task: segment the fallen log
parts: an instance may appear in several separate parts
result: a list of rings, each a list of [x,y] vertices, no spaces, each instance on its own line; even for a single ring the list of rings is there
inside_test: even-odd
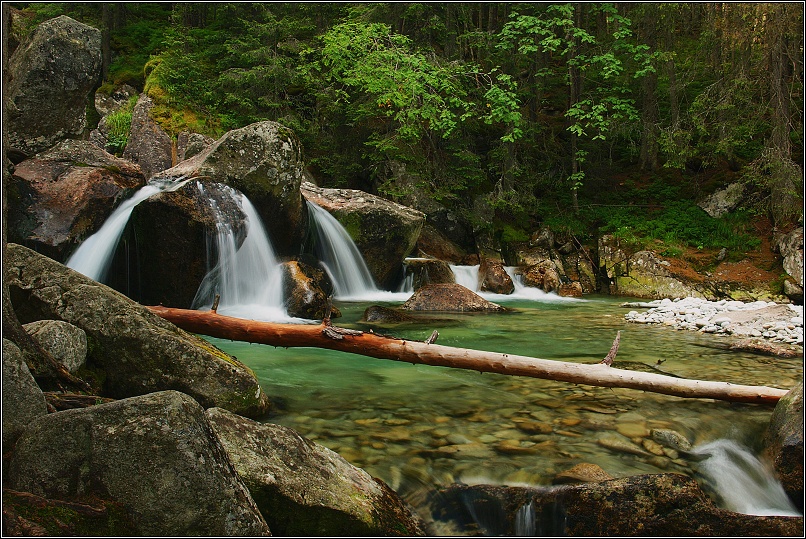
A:
[[[313,347],[342,351],[377,358],[427,365],[448,367],[606,387],[621,387],[689,398],[707,398],[725,401],[774,405],[787,391],[782,389],[671,377],[658,374],[613,368],[604,363],[586,364],[549,360],[509,354],[451,347],[424,342],[406,340],[332,326],[328,321],[322,324],[282,324],[234,318],[212,312],[152,306],[151,311],[187,331],[219,338],[284,347]]]

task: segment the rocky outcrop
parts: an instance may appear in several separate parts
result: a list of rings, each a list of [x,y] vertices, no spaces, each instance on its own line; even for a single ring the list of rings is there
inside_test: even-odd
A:
[[[522,270],[522,277],[524,285],[538,288],[548,293],[553,292],[558,290],[561,284],[560,275],[556,268],[555,264],[550,260],[546,260],[537,264],[531,265]]]
[[[273,121],[264,121],[231,131],[213,143],[209,148],[163,172],[159,176],[175,177],[206,177],[208,181],[226,184],[245,194],[259,212],[275,249],[280,256],[288,256],[298,254],[307,223],[307,209],[304,204],[300,190],[303,175],[302,146],[292,130]]]
[[[442,232],[426,220],[422,228],[416,243],[416,250],[420,256],[442,260],[454,264],[463,264],[474,265],[478,262],[477,258],[471,262],[468,261],[469,256],[464,249],[451,240]]]
[[[465,287],[457,284],[433,284],[422,287],[418,290],[400,307],[405,310],[418,311],[474,312],[496,312],[505,311],[506,309],[495,303],[488,301]]]
[[[150,112],[154,105],[151,99],[146,94],[141,94],[132,112],[132,119],[127,143],[122,157],[139,165],[147,179],[171,167],[173,163],[171,138],[150,116]]]
[[[542,488],[454,485],[438,491],[430,498],[434,513],[455,523],[452,536],[480,532],[484,535],[567,536],[655,536],[664,537],[687,536],[803,536],[803,517],[759,516],[739,514],[716,507],[693,478],[669,473],[636,476],[608,481]]]
[[[16,345],[7,339],[3,339],[3,351],[2,404],[3,408],[2,419],[2,443],[4,451],[8,451],[16,440],[34,419],[47,414],[47,406],[45,398],[42,392],[32,376],[20,350]]]
[[[32,159],[26,160],[15,167],[8,195],[8,227],[9,241],[26,245],[57,260],[64,260],[81,241],[99,229],[117,204],[129,196],[132,190],[145,185],[145,179],[139,167],[123,159],[117,158],[87,141],[71,141],[62,142]]]
[[[260,416],[268,410],[268,399],[261,389],[253,372],[234,358],[219,350],[201,338],[183,331],[121,294],[22,246],[9,244],[5,265],[12,302],[22,324],[46,319],[63,320],[80,328],[86,333],[88,344],[87,367],[94,370],[103,382],[103,396],[122,398],[160,390],[175,389],[191,395],[205,407],[218,406],[249,416]]]
[[[514,290],[514,284],[511,278],[507,273],[502,262],[485,257],[482,257],[479,272],[479,290],[500,294],[511,294]]]
[[[100,116],[104,117],[111,113],[116,111],[127,105],[130,99],[138,95],[136,89],[127,84],[123,84],[113,89],[111,93],[107,94],[100,91],[96,91],[94,99],[95,107]]]
[[[285,536],[401,536],[424,535],[420,520],[386,484],[350,464],[340,456],[326,448],[306,439],[293,430],[279,425],[255,422],[217,408],[206,411],[214,430],[274,534]]]
[[[310,183],[305,183],[302,187],[302,196],[323,208],[333,215],[347,231],[365,260],[370,271],[379,287],[389,290],[399,278],[404,258],[411,252],[419,235],[425,216],[418,211],[357,190],[345,189],[328,189],[320,188]]]
[[[3,485],[39,496],[67,500],[96,496],[122,504],[130,515],[138,534],[157,536],[232,535],[259,536],[270,535],[269,529],[213,431],[201,406],[189,396],[173,391],[166,391],[80,409],[68,410],[43,416],[33,421],[20,438],[7,467],[8,478]]]
[[[455,276],[448,263],[444,260],[421,258],[409,258],[404,261],[406,278],[411,275],[413,290],[417,290],[423,286],[430,284],[436,284],[455,283]]]
[[[3,120],[8,129],[8,145],[30,156],[49,148],[61,140],[80,137],[86,128],[86,108],[99,77],[101,66],[101,34],[99,30],[78,22],[66,16],[61,16],[40,24],[14,52],[9,60],[9,85],[3,90],[7,97]]]
[[[208,149],[216,140],[198,133],[182,132],[177,136],[177,160],[181,162],[194,156]]]
[[[803,446],[804,428],[803,405],[803,384],[802,379],[798,386],[788,392],[777,404],[771,418],[765,438],[765,451],[772,462],[784,489],[798,511],[803,512],[804,508],[803,488],[804,476],[803,462],[804,458]]]
[[[785,294],[796,303],[803,304],[804,270],[804,230],[801,225],[790,232],[776,239],[778,249],[783,259],[783,268],[792,279],[785,282]]]
[[[709,215],[714,218],[719,218],[736,209],[743,200],[745,193],[745,185],[739,182],[730,184],[726,187],[715,192],[699,203],[699,207],[703,209]]]
[[[130,246],[127,256],[116,259],[105,282],[144,305],[167,305],[190,309],[205,275],[218,259],[218,245],[211,239],[217,238],[219,222],[233,232],[238,248],[247,235],[247,224],[244,213],[237,200],[240,195],[231,188],[223,184],[189,182],[177,190],[158,193],[138,204],[132,212],[128,229],[123,236]],[[130,275],[137,275],[138,279],[132,279]]]
[[[56,320],[40,320],[22,326],[41,346],[52,354],[55,360],[61,364],[71,373],[77,372],[86,362],[87,346],[86,333],[81,329],[64,321]]]
[[[285,307],[289,316],[315,320],[319,320],[332,317],[332,308],[330,298],[333,293],[333,286],[325,271],[317,267],[298,260],[296,261],[289,261],[282,264],[283,293]]]

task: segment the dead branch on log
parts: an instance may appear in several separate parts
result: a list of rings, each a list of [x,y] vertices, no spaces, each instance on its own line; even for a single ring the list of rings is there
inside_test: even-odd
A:
[[[434,330],[431,335],[431,336],[427,338],[424,342],[427,344],[431,344],[435,342],[439,336],[438,330]]]
[[[620,331],[617,331],[617,335],[612,345],[610,350],[604,359],[600,363],[604,364],[608,366],[612,366],[612,364],[617,354],[620,342]]]
[[[97,396],[72,393],[53,392],[52,391],[43,392],[48,405],[53,407],[55,411],[59,411],[78,408],[83,408],[114,401],[115,399]]]
[[[603,364],[584,364],[473,350],[385,337],[376,334],[349,330],[345,333],[336,331],[341,338],[323,335],[323,328],[332,328],[328,321],[321,325],[272,323],[228,317],[214,313],[158,306],[148,307],[151,311],[187,331],[219,338],[284,347],[314,347],[342,351],[366,356],[418,364],[448,367],[606,387],[618,387],[641,390],[688,398],[707,398],[727,401],[774,405],[788,391],[776,388],[677,378],[658,374],[617,369]]]

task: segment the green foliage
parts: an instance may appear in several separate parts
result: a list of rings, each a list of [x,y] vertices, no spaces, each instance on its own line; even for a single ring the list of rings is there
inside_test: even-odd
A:
[[[107,138],[107,149],[112,153],[119,156],[123,153],[128,142],[129,135],[132,121],[132,112],[138,100],[138,96],[132,96],[129,100],[126,105],[106,116],[105,120],[108,131]]]

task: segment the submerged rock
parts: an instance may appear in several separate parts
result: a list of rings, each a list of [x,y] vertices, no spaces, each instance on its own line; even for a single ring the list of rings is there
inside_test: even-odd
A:
[[[176,389],[194,397],[205,407],[218,406],[249,416],[260,416],[268,410],[269,403],[253,372],[247,367],[201,338],[181,330],[125,296],[25,247],[9,243],[5,263],[12,302],[22,324],[47,319],[63,320],[80,328],[86,333],[88,344],[87,367],[95,371],[103,381],[103,396],[121,398],[168,389]]]
[[[157,536],[231,535],[260,536],[270,535],[267,525],[208,423],[203,408],[189,396],[173,391],[166,391],[80,409],[62,411],[44,416],[34,421],[19,440],[7,467],[8,479],[4,486],[50,498],[78,501],[84,497],[96,496],[120,503],[130,514],[138,535]]]
[[[456,284],[432,284],[423,287],[418,290],[403,304],[402,309],[416,311],[444,311],[467,312],[497,312],[506,311],[504,307],[489,301],[463,286]]]
[[[291,428],[265,423],[258,423],[217,408],[212,408],[206,412],[213,428],[274,534],[286,536],[399,536],[424,535],[421,521],[386,484],[350,464],[336,453],[301,436]]]
[[[415,317],[396,309],[375,305],[366,308],[360,321],[364,322],[380,324],[391,324],[418,321]]]

